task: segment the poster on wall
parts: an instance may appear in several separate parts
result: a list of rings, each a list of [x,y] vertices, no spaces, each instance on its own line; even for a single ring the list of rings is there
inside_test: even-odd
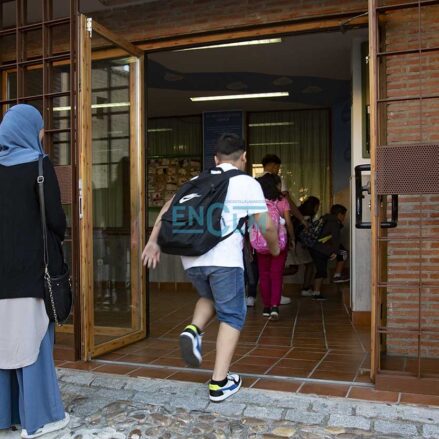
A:
[[[192,178],[200,173],[201,165],[200,157],[180,158],[156,158],[148,160],[148,203],[149,207],[161,207],[174,195],[178,188]]]
[[[205,170],[215,166],[214,157],[216,143],[219,137],[224,133],[232,133],[243,137],[243,111],[219,111],[215,112],[203,112],[203,169]]]

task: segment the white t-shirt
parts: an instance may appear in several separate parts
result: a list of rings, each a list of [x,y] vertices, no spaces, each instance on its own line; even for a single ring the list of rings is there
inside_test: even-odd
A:
[[[259,183],[253,178],[247,175],[238,175],[230,179],[221,219],[222,227],[221,233],[223,237],[235,230],[238,224],[240,218],[268,211],[262,189]],[[237,230],[232,235],[219,243],[213,248],[202,256],[192,257],[182,256],[182,263],[185,270],[193,267],[208,266],[231,267],[237,267],[244,268],[242,251],[243,247],[243,237],[241,232]],[[227,171],[237,168],[230,164],[225,163],[218,166]]]

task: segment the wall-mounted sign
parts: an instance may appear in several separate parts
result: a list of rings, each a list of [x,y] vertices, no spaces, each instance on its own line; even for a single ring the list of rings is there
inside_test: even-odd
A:
[[[243,137],[243,111],[220,111],[218,112],[207,112],[203,113],[203,169],[205,170],[215,166],[214,158],[216,142],[223,133],[232,133]]]

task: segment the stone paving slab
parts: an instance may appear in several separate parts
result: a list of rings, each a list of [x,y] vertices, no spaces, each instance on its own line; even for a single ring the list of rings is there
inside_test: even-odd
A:
[[[214,404],[209,402],[206,385],[158,379],[124,377],[89,372],[61,369],[58,372],[65,405],[72,419],[68,429],[44,437],[44,439],[165,439],[194,438],[217,439],[254,439],[258,438],[331,439],[371,438],[388,439],[404,438],[417,439],[439,439],[439,408],[434,407],[368,402],[331,397],[323,397],[255,389],[243,389],[224,403]],[[0,439],[15,439],[20,437],[18,432],[0,431]]]

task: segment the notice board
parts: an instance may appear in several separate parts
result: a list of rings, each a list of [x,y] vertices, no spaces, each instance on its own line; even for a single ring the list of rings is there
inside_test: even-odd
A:
[[[243,138],[243,112],[237,110],[235,111],[229,111],[207,112],[203,113],[203,169],[206,170],[215,166],[214,158],[216,142],[223,133],[233,133]]]

